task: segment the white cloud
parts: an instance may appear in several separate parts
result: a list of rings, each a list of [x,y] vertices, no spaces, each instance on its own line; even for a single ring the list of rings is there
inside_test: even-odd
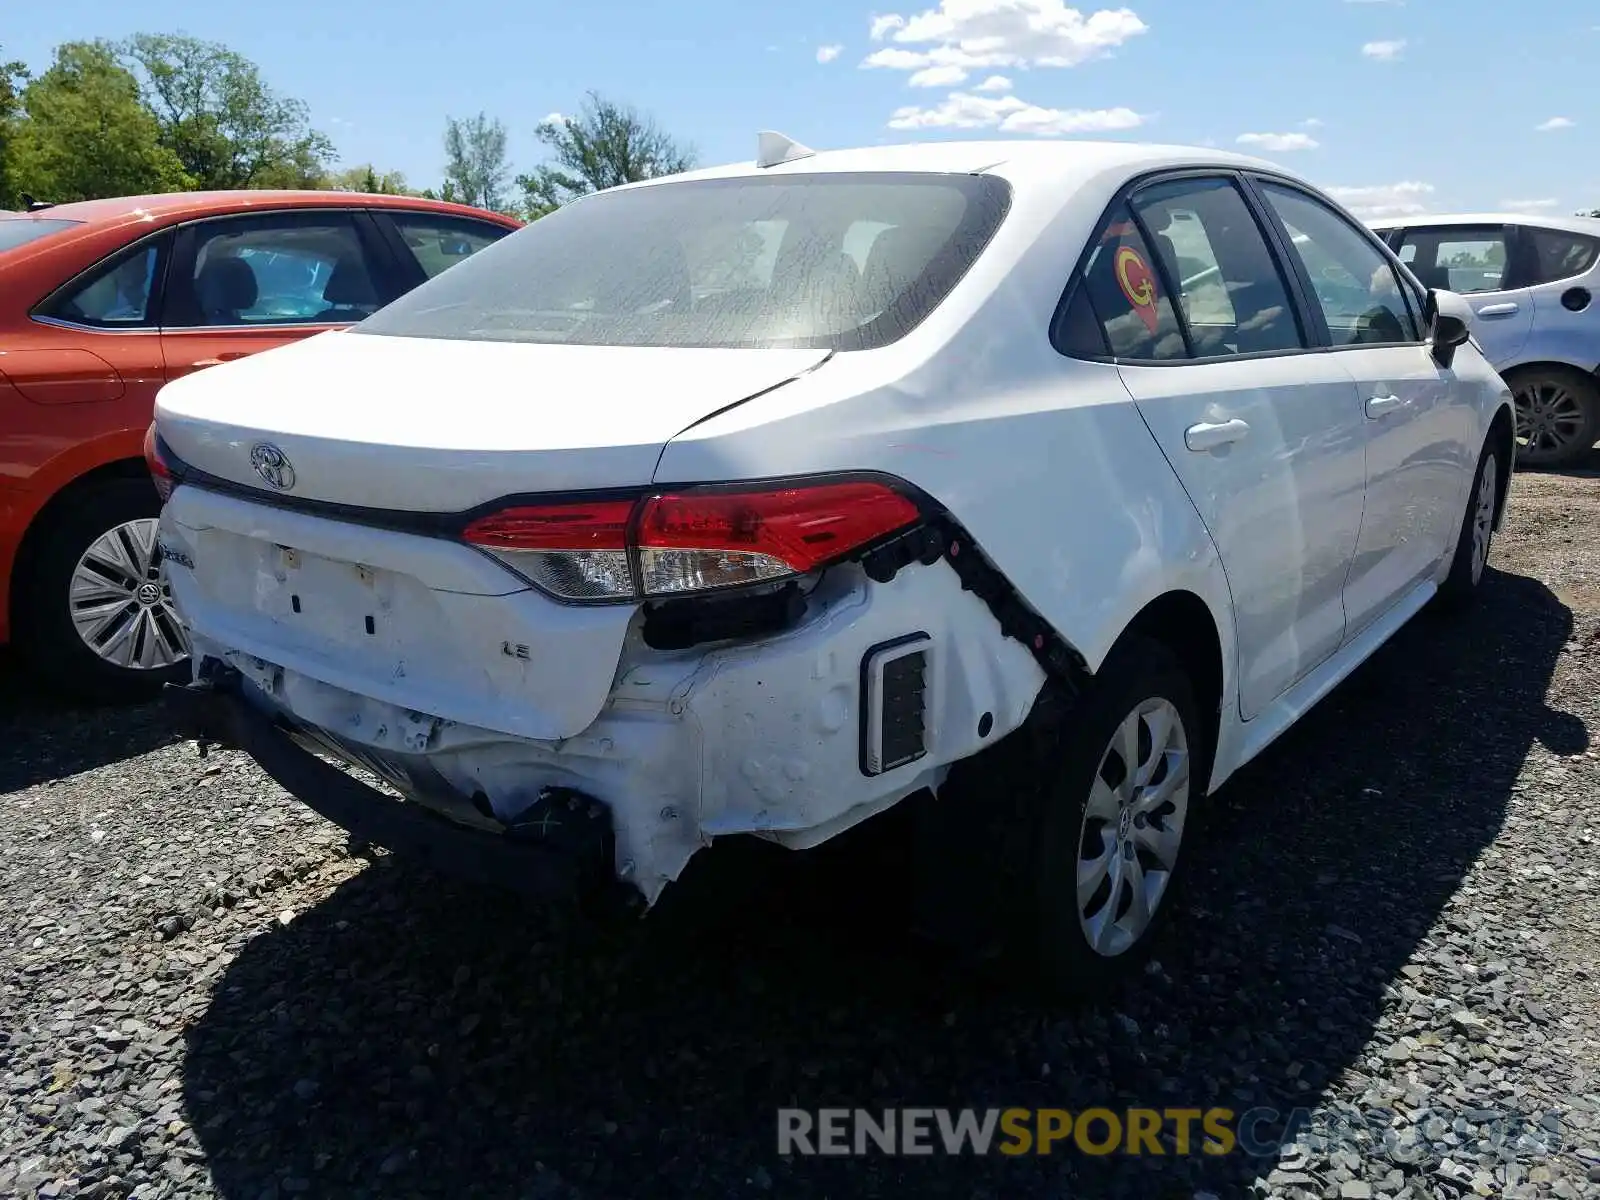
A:
[[[545,116],[539,123],[541,125],[563,125],[567,123],[567,118],[560,111],[553,111]]]
[[[1511,211],[1533,211],[1554,209],[1559,207],[1559,198],[1541,198],[1539,199],[1509,199],[1500,201],[1502,208]]]
[[[1246,133],[1239,136],[1236,141],[1242,145],[1249,146],[1276,153],[1316,149],[1321,144],[1307,134],[1299,132],[1291,133]]]
[[[1535,127],[1535,132],[1549,132],[1575,128],[1576,122],[1569,118],[1562,116],[1555,116]]]
[[[888,33],[905,25],[905,19],[898,15],[890,14],[882,16],[874,16],[871,22],[869,35],[872,41],[879,41]]]
[[[1006,92],[1011,90],[1013,85],[1010,79],[1001,75],[992,75],[976,85],[975,90],[982,92]]]
[[[1376,61],[1392,61],[1397,59],[1401,56],[1407,45],[1407,41],[1403,39],[1371,41],[1362,46],[1361,51],[1363,56]]]
[[[1302,127],[1308,129],[1313,129],[1322,127],[1326,124],[1322,119],[1313,117],[1300,122]]]
[[[1149,29],[1130,8],[1097,10],[1087,15],[1059,0],[939,0],[939,6],[910,16],[891,14],[873,17],[870,30],[873,40],[888,38],[898,45],[869,54],[862,66],[914,71],[932,67],[958,67],[966,70],[996,67],[1071,67],[1106,54],[1127,41]]]
[[[968,72],[961,67],[944,65],[930,67],[914,72],[907,81],[911,87],[947,87],[964,82],[968,77]]]
[[[1414,215],[1427,212],[1430,206],[1430,198],[1435,192],[1434,186],[1426,182],[1406,181],[1387,185],[1330,187],[1325,190],[1355,215],[1365,220],[1386,217]]]
[[[895,110],[888,123],[891,128],[904,130],[946,128],[968,129],[993,128],[1006,133],[1043,134],[1074,134],[1128,130],[1142,125],[1147,118],[1131,109],[1121,108],[1095,110],[1046,108],[1028,103],[1014,96],[983,96],[955,91],[939,104],[931,107],[907,106]]]
[[[816,51],[816,62],[823,64],[831,62],[838,57],[844,47],[837,44],[819,46]]]

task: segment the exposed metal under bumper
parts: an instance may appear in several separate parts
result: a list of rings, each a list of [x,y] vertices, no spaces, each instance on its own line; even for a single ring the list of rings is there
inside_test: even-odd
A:
[[[439,816],[422,805],[394,799],[303,748],[285,723],[245,700],[237,673],[224,668],[195,683],[167,686],[164,699],[180,733],[201,742],[244,750],[287,792],[358,839],[431,866],[440,872],[508,889],[547,901],[577,901],[622,887],[613,874],[614,837],[608,808],[591,798],[563,791],[540,801],[539,810],[506,834],[474,829]]]

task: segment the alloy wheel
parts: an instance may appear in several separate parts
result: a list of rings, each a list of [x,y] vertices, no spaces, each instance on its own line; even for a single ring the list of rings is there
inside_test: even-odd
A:
[[[1188,737],[1178,708],[1157,696],[1141,702],[1122,720],[1102,755],[1084,811],[1079,841],[1076,896],[1080,926],[1091,948],[1099,955],[1112,958],[1132,948],[1144,935],[1168,889],[1180,850],[1190,796],[1190,754]]]
[[[1517,441],[1525,457],[1534,462],[1545,461],[1558,457],[1574,443],[1586,426],[1583,399],[1574,389],[1556,380],[1547,379],[1528,382],[1518,387],[1514,395]]]
[[[97,538],[79,559],[70,580],[69,596],[72,624],[87,647],[108,664],[130,671],[158,670],[180,662],[189,656],[188,636],[172,605],[170,589],[161,572],[157,550],[157,519],[141,518],[118,525]]]

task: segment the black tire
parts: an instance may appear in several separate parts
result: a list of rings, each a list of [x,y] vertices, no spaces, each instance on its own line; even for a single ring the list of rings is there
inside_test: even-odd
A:
[[[165,683],[185,680],[191,672],[186,659],[163,668],[128,669],[106,660],[88,646],[73,624],[69,587],[80,559],[99,537],[127,522],[159,516],[160,501],[150,481],[133,478],[112,478],[86,485],[57,504],[31,533],[14,600],[14,646],[38,681],[69,698],[94,702],[119,702],[149,698]]]
[[[1508,373],[1507,382],[1513,393],[1517,425],[1517,464],[1535,467],[1562,467],[1587,454],[1600,439],[1600,380],[1583,371],[1559,366],[1529,368]],[[1549,415],[1535,414],[1535,406],[1554,406]]]
[[[1083,996],[1101,991],[1141,966],[1181,895],[1180,883],[1192,855],[1212,761],[1209,730],[1203,725],[1191,682],[1174,653],[1161,643],[1131,634],[1115,648],[1064,722],[1053,759],[1041,768],[1049,773],[1038,814],[1032,901],[1031,954],[1044,983],[1054,992]],[[1080,918],[1077,881],[1081,855],[1092,840],[1103,846],[1107,824],[1089,825],[1085,816],[1096,777],[1109,781],[1118,772],[1122,758],[1110,749],[1114,735],[1142,705],[1161,700],[1176,714],[1187,749],[1187,782],[1181,785],[1183,818],[1167,879],[1142,933],[1125,947],[1108,954],[1092,945],[1086,926],[1111,904],[1111,916],[1131,914],[1131,882],[1118,877],[1121,897],[1111,895],[1111,875],[1103,879],[1105,901],[1084,920]],[[1115,867],[1116,847],[1135,846],[1132,857],[1142,865],[1147,861],[1127,816],[1121,818],[1115,839],[1108,859]],[[1147,722],[1141,718],[1137,754],[1154,758]],[[1151,823],[1159,830],[1162,819],[1172,828],[1170,812]],[[1158,771],[1150,777],[1157,784],[1164,778]]]
[[[1451,611],[1463,609],[1474,600],[1479,591],[1492,545],[1494,519],[1498,504],[1498,490],[1504,483],[1506,472],[1506,454],[1498,433],[1492,433],[1480,456],[1467,498],[1462,522],[1449,573],[1439,590],[1436,599],[1438,608]],[[1493,472],[1486,489],[1486,476]],[[1480,531],[1483,539],[1480,547],[1478,540]]]

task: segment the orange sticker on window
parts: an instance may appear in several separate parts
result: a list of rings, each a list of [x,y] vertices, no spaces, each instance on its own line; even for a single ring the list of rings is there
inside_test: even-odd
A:
[[[1131,247],[1125,246],[1118,250],[1115,260],[1115,270],[1118,282],[1133,309],[1153,335],[1158,327],[1158,312],[1156,306],[1156,283],[1152,272],[1140,254]]]

